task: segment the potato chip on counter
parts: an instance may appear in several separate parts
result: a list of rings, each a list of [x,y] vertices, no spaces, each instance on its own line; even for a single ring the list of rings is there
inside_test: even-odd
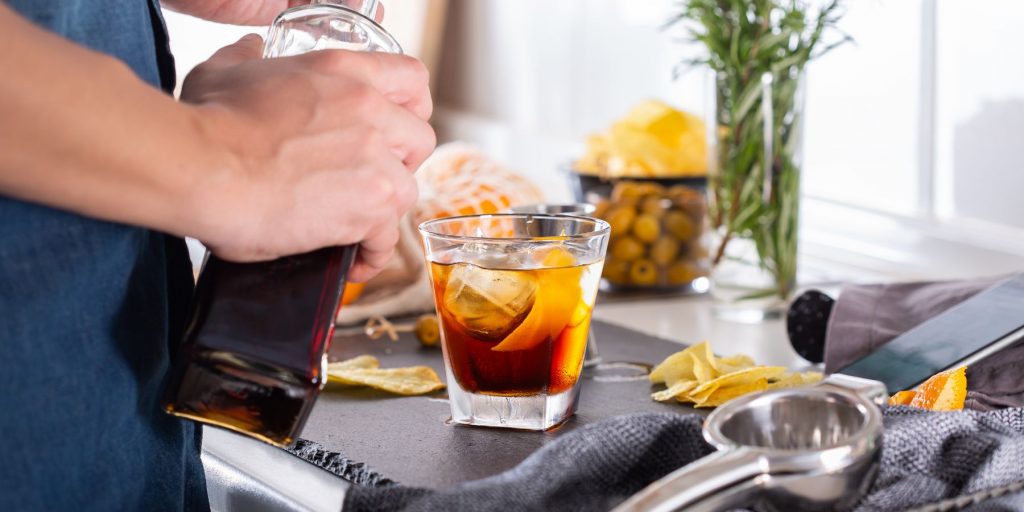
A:
[[[385,369],[379,368],[380,363],[374,356],[363,355],[347,360],[328,364],[328,381],[334,383],[350,386],[365,386],[396,394],[409,396],[425,394],[439,390],[444,389],[445,385],[432,368],[425,366],[419,366]]]
[[[730,400],[751,393],[767,390],[801,386],[818,382],[822,379],[822,374],[815,372],[788,372],[786,368],[778,366],[758,366],[749,356],[741,355],[720,358],[713,355],[710,344],[706,341],[671,355],[653,369],[649,377],[652,382],[665,384],[666,388],[651,395],[655,401],[666,401],[674,399],[680,402],[688,402],[699,408],[719,406]]]
[[[380,364],[378,359],[369,355],[361,355],[354,358],[338,362],[330,363],[328,365],[328,376],[333,372],[338,372],[356,369],[374,369],[379,368]]]

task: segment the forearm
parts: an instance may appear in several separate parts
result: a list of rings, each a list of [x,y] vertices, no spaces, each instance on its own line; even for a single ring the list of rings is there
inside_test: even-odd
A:
[[[0,86],[0,194],[103,219],[139,225],[183,235],[201,230],[193,207],[205,180],[214,180],[231,166],[230,156],[209,144],[194,108],[178,103],[135,77],[127,67],[111,58],[80,47],[44,31],[23,20],[0,2],[0,33],[6,49],[0,53],[0,69],[6,70]]]

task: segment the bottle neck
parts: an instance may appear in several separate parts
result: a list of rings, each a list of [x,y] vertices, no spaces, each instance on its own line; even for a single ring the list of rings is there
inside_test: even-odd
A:
[[[372,20],[376,19],[376,13],[378,8],[379,0],[314,0],[313,3],[338,5],[359,13]]]

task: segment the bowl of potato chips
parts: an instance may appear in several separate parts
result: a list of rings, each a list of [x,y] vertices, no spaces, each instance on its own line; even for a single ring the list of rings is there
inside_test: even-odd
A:
[[[705,125],[699,117],[675,108],[662,101],[648,100],[636,105],[623,117],[615,121],[607,131],[591,135],[587,140],[585,153],[573,163],[573,171],[580,175],[598,177],[606,179],[629,178],[684,178],[703,177],[707,175],[707,150]]]

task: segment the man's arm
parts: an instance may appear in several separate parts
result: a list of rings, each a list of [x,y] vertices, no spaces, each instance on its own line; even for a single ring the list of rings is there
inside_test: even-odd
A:
[[[90,216],[148,226],[184,235],[192,208],[175,207],[173,200],[194,197],[204,178],[201,168],[214,175],[225,172],[234,164],[229,153],[208,143],[194,112],[137,79],[126,66],[112,58],[81,48],[29,24],[0,2],[0,29],[6,49],[0,53],[0,68],[5,71],[0,90],[0,193],[71,210]]]
[[[259,60],[261,41],[253,35],[221,51],[188,78],[181,104],[143,83],[117,60],[82,48],[34,26],[0,3],[0,29],[5,45],[0,64],[6,75],[0,82],[0,194],[57,207],[93,217],[143,226],[200,239],[225,258],[240,260],[265,259],[331,245],[362,243],[365,250],[356,278],[366,278],[385,263],[397,238],[397,218],[413,204],[416,194],[412,171],[429,154],[435,140],[426,120],[431,111],[426,72],[416,60],[395,56],[330,51],[283,59]]]

